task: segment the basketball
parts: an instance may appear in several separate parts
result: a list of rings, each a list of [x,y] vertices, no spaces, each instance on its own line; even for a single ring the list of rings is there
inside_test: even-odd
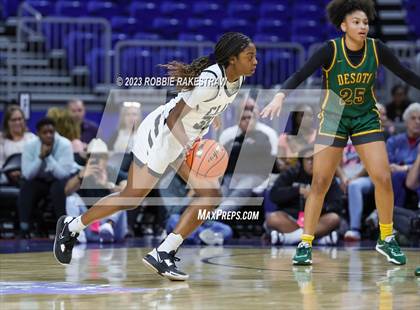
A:
[[[186,162],[191,171],[195,176],[205,178],[216,178],[221,177],[224,173],[227,167],[228,163],[228,155],[225,149],[217,142],[213,140],[202,140],[195,143],[186,158]]]

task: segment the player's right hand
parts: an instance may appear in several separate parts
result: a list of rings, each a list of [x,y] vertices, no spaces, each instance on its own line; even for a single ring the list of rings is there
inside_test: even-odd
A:
[[[270,116],[271,121],[275,116],[279,117],[283,103],[285,97],[285,93],[279,92],[281,93],[276,94],[270,103],[261,111],[260,115],[263,119],[264,118]]]

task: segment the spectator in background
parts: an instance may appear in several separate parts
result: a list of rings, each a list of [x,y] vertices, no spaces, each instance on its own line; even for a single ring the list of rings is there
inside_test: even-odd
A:
[[[271,239],[273,245],[279,242],[282,244],[296,244],[300,242],[303,231],[302,227],[304,222],[303,214],[305,202],[309,194],[312,180],[313,166],[313,145],[302,150],[299,154],[299,162],[296,166],[289,168],[281,174],[275,182],[269,194],[269,201],[265,201],[264,206],[266,214],[266,226],[271,232]],[[342,191],[334,178],[327,193],[319,222],[315,234],[318,244],[329,245],[337,244],[338,239],[338,235],[335,229],[340,225],[340,211],[342,207]]]
[[[388,138],[396,133],[396,128],[392,120],[388,119],[387,114],[387,110],[385,106],[377,102],[376,106],[378,110],[382,126],[384,131],[385,141],[389,139]]]
[[[420,104],[413,103],[408,107],[404,113],[404,118],[407,129],[406,133],[399,134],[391,137],[386,141],[388,155],[390,163],[390,167],[392,174],[392,180],[394,192],[394,198],[395,206],[404,207],[406,195],[405,181],[409,167],[414,161],[416,157],[416,147],[419,143],[420,139]],[[350,218],[350,229],[345,234],[344,239],[347,241],[356,241],[360,240],[361,219],[364,207],[363,202],[363,197],[374,190],[373,183],[369,176],[366,175],[364,170],[358,174],[358,178],[354,178],[348,181],[348,206]]]
[[[350,224],[350,228],[344,235],[344,241],[359,241],[361,238],[361,220],[363,208],[363,195],[373,190],[373,185],[356,151],[356,149],[350,140],[349,140],[343,152],[343,159],[341,164],[337,169],[336,175],[339,177],[341,190],[348,194],[348,207]]]
[[[413,230],[420,230],[420,143],[417,148],[417,157],[415,161],[411,167],[408,173],[406,180],[406,186],[410,189],[417,192],[418,198],[418,208],[414,209],[409,209],[396,206],[394,209],[394,225],[397,230],[402,234],[409,238]]]
[[[181,217],[181,215],[194,198],[194,191],[187,188],[187,184],[173,171],[171,171],[162,178],[159,188],[159,192],[165,208],[169,216],[166,221],[165,229],[168,234],[174,230]],[[228,225],[217,221],[207,220],[188,237],[186,241],[193,244],[220,245],[232,238],[233,234],[232,228]]]
[[[74,122],[69,113],[68,110],[54,107],[48,109],[47,113],[47,117],[51,118],[55,123],[57,133],[71,141],[72,147],[74,153],[81,153],[85,151],[85,147],[84,143],[80,139],[80,126]]]
[[[408,98],[408,87],[398,84],[393,87],[391,91],[392,101],[386,105],[387,115],[388,119],[395,122],[401,122],[403,119],[403,113],[410,103],[410,101]]]
[[[297,111],[292,113],[292,129],[290,133],[284,133],[280,135],[278,142],[278,160],[281,172],[293,166],[297,163],[298,154],[301,150],[309,145],[314,143],[316,136],[316,130],[313,123],[314,115],[314,111],[310,105],[306,104],[299,104],[296,109]]]
[[[406,179],[406,186],[410,189],[416,191],[417,191],[419,200],[419,209],[420,207],[420,144],[418,144],[417,151],[417,155],[416,160],[410,169]]]
[[[407,174],[412,164],[415,162],[417,154],[417,148],[420,142],[420,103],[411,103],[404,112],[403,117],[406,127],[406,132],[390,137],[386,143],[392,177],[392,181],[394,193],[394,198],[395,206],[404,207],[406,198],[406,189],[405,185]]]
[[[64,186],[67,179],[70,176],[74,161],[73,154],[70,141],[56,133],[54,120],[47,118],[43,118],[36,124],[38,138],[32,140],[25,144],[22,155],[22,174],[23,178],[18,203],[19,214],[21,233],[26,238],[29,234],[31,212],[41,199],[45,197],[49,194],[57,219],[61,216],[65,214],[65,201]]]
[[[121,110],[118,131],[114,134],[109,142],[110,147],[114,152],[125,153],[130,153],[133,145],[133,135],[137,130],[137,129],[140,124],[141,116],[140,103],[136,102],[125,102]]]
[[[72,119],[80,125],[81,140],[86,146],[90,141],[96,137],[98,130],[97,124],[85,118],[86,110],[83,101],[77,99],[73,99],[68,102],[68,110]]]
[[[89,206],[94,204],[99,199],[112,193],[122,191],[126,184],[126,180],[117,180],[117,172],[108,166],[108,149],[105,143],[99,139],[93,139],[89,144],[87,150],[89,159],[85,167],[80,170],[66,182],[65,189],[65,193],[67,197],[66,204],[67,215],[76,217],[87,211],[87,206],[81,198],[90,197],[93,201],[89,201]],[[82,242],[87,241],[94,241],[107,242],[122,241],[125,237],[128,231],[127,220],[127,211],[120,211],[109,217],[105,218],[95,225],[84,231],[86,234],[80,234],[78,240]],[[114,179],[118,185],[112,182]],[[81,186],[83,181],[83,187]]]
[[[340,186],[344,193],[347,193],[348,186],[350,182],[360,177],[367,175],[356,149],[350,139],[346,146],[343,150],[343,156],[341,164],[337,168],[336,176],[340,179]]]
[[[18,105],[12,105],[8,106],[4,114],[2,130],[0,133],[0,168],[3,166],[7,158],[14,154],[22,153],[25,143],[35,138],[35,135],[27,130],[24,114]],[[22,173],[18,170],[9,172],[7,175],[12,184],[17,184]]]
[[[227,128],[221,134],[219,142],[230,152],[228,166],[223,181],[222,190],[224,199],[217,209],[226,210],[237,210],[241,208],[234,200],[238,197],[251,197],[255,189],[264,183],[267,179],[274,166],[276,155],[276,146],[277,134],[273,129],[258,121],[259,113],[255,101],[251,99],[247,99],[241,106],[242,113],[239,121],[239,125]]]

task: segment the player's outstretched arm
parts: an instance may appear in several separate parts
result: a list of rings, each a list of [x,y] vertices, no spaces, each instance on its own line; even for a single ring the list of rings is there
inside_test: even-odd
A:
[[[287,79],[282,86],[282,91],[278,93],[268,105],[262,110],[260,114],[263,119],[269,116],[272,120],[274,116],[279,116],[284,99],[287,95],[289,91],[295,89],[304,81],[309,77],[318,69],[322,67],[328,68],[333,60],[334,50],[334,45],[330,42],[326,42],[313,54],[303,66],[302,68]]]

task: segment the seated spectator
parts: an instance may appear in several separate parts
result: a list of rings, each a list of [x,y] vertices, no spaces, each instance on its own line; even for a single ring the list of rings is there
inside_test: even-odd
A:
[[[29,236],[31,212],[41,199],[49,195],[54,209],[56,219],[65,214],[65,201],[64,186],[67,179],[70,176],[74,161],[73,154],[70,141],[56,133],[54,121],[49,118],[43,118],[36,124],[38,138],[32,140],[25,144],[22,154],[22,174],[23,178],[18,203],[19,214],[21,233],[24,238]]]
[[[350,139],[346,146],[343,150],[343,156],[341,164],[337,168],[336,176],[340,179],[340,186],[344,193],[347,193],[348,186],[351,181],[360,177],[366,175],[364,168],[356,149]]]
[[[386,140],[388,140],[388,138],[396,133],[396,129],[395,125],[392,120],[388,119],[387,114],[387,110],[385,106],[379,103],[375,105],[376,106],[379,112],[381,123],[384,131],[385,139]]]
[[[414,103],[409,106],[404,113],[404,119],[406,120],[407,132],[398,135],[392,136],[387,140],[387,148],[391,171],[394,193],[394,199],[395,205],[403,207],[405,203],[406,194],[405,181],[409,165],[414,162],[416,155],[416,145],[418,145],[420,140],[420,119],[416,120],[420,115],[420,105]],[[356,241],[360,240],[361,220],[363,209],[363,197],[374,190],[373,183],[364,169],[358,173],[358,177],[348,181],[348,206],[350,218],[350,230],[346,232],[344,237],[346,241]]]
[[[56,126],[56,131],[62,136],[70,140],[72,144],[72,148],[74,153],[81,153],[85,151],[85,147],[84,143],[80,139],[80,126],[74,122],[67,110],[54,107],[48,109],[47,116],[51,118],[55,122]]]
[[[166,221],[165,229],[168,234],[174,230],[180,219],[181,215],[190,203],[194,195],[194,191],[188,189],[185,182],[178,175],[171,171],[160,181],[159,191],[163,204],[170,215]],[[186,242],[193,244],[221,245],[232,238],[233,234],[232,228],[228,225],[217,221],[207,220],[191,234],[187,237]],[[172,200],[175,198],[177,199],[176,203]]]
[[[420,207],[420,144],[418,144],[417,151],[417,156],[415,161],[411,167],[408,173],[406,180],[406,186],[410,189],[415,191],[418,193],[419,203],[419,209]]]
[[[2,130],[0,133],[0,169],[5,163],[7,158],[14,154],[22,153],[25,143],[35,138],[35,135],[27,130],[24,114],[18,105],[10,105],[6,110],[4,114]],[[8,182],[17,185],[20,179],[21,174],[21,170],[15,170],[7,173]]]
[[[278,142],[278,159],[280,166],[280,170],[283,171],[295,165],[297,162],[298,153],[309,144],[313,144],[316,137],[316,130],[313,123],[314,116],[314,112],[311,106],[307,104],[301,104],[297,106],[297,111],[292,113],[292,129],[290,133],[284,133],[280,135]]]
[[[387,142],[387,150],[390,163],[390,167],[392,175],[392,181],[394,193],[394,206],[404,207],[406,198],[406,190],[405,183],[408,172],[411,166],[415,161],[417,153],[417,148],[420,142],[420,103],[411,103],[404,112],[403,117],[406,127],[406,132],[390,137]]]
[[[86,146],[90,141],[96,137],[98,131],[98,127],[96,123],[85,118],[86,110],[83,101],[77,99],[73,99],[68,102],[67,107],[70,115],[74,122],[76,122],[80,127],[81,138],[80,139]]]
[[[300,242],[303,231],[302,227],[304,221],[303,214],[305,202],[309,194],[312,180],[313,166],[313,147],[308,147],[299,153],[299,164],[281,173],[271,189],[268,196],[264,204],[266,215],[266,226],[271,232],[272,245],[278,242],[282,244],[296,244]],[[334,179],[326,196],[320,219],[315,232],[318,244],[327,245],[336,244],[338,240],[338,235],[336,230],[340,223],[340,218],[339,214],[342,207],[342,192],[338,184]]]
[[[373,190],[373,184],[367,174],[352,142],[349,140],[347,145],[344,149],[343,154],[343,159],[341,164],[337,169],[336,175],[339,177],[340,183],[340,187],[344,192],[348,194],[348,205],[350,224],[350,229],[345,233],[344,238],[345,241],[359,241],[361,238],[361,221],[363,206],[363,197],[362,195],[369,191]]]
[[[137,129],[140,124],[141,114],[140,103],[136,102],[125,102],[121,110],[118,130],[111,138],[108,144],[109,144],[113,152],[126,153],[130,153],[133,145],[133,136]]]
[[[249,99],[242,104],[243,110],[238,126],[229,127],[222,132],[219,141],[228,151],[230,151],[228,166],[223,180],[222,191],[224,199],[218,208],[222,210],[237,210],[242,207],[235,202],[236,197],[252,197],[254,189],[264,184],[273,168],[275,162],[276,150],[274,142],[277,136],[274,130],[258,121],[259,112],[254,100]]]
[[[401,122],[403,119],[403,113],[410,103],[408,96],[408,88],[400,84],[393,86],[391,91],[392,99],[386,106],[388,120],[389,119],[394,122]]]
[[[66,204],[67,215],[78,216],[84,213],[88,207],[83,200],[84,197],[90,199],[88,206],[92,205],[99,199],[112,193],[121,191],[126,186],[126,180],[118,180],[116,172],[108,167],[108,149],[105,143],[99,139],[93,139],[89,144],[87,150],[89,158],[85,167],[80,170],[66,182],[65,189],[65,193],[67,197]],[[128,230],[127,223],[127,215],[126,211],[120,211],[109,217],[103,219],[97,224],[92,226],[87,230],[85,235],[80,235],[78,239],[80,242],[90,241],[111,242],[124,240]],[[112,179],[116,179],[118,186],[111,182]]]
[[[414,163],[411,167],[408,173],[406,180],[406,184],[407,188],[417,192],[418,198],[418,206],[416,209],[412,209],[404,208],[396,206],[394,209],[394,225],[395,229],[408,238],[411,236],[413,231],[420,231],[420,143],[417,149],[417,157]]]

